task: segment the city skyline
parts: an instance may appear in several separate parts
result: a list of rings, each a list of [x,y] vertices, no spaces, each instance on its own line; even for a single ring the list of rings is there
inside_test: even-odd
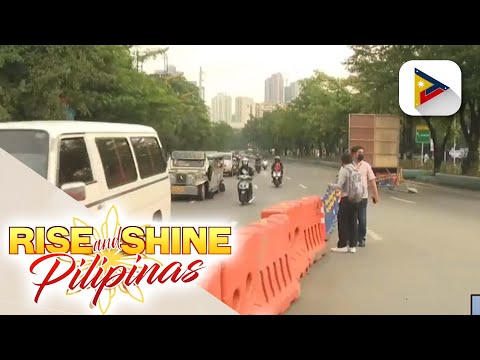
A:
[[[348,76],[348,72],[342,64],[352,53],[347,45],[188,45],[140,45],[141,48],[168,48],[168,60],[179,72],[183,72],[187,80],[199,82],[200,66],[205,74],[203,81],[206,105],[211,106],[212,100],[218,93],[228,93],[232,98],[241,97],[253,98],[255,103],[264,103],[265,91],[265,80],[275,73],[281,73],[285,81],[284,85],[312,76],[315,70],[322,71],[331,76],[342,77]],[[159,58],[145,62],[144,69],[147,73],[163,70],[163,58]]]

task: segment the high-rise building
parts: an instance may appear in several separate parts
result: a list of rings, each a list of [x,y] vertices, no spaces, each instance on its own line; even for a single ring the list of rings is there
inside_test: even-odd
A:
[[[204,72],[202,69],[202,67],[200,67],[199,76],[199,80],[198,84],[199,90],[199,95],[202,100],[205,101],[205,94],[204,77],[205,73]]]
[[[235,102],[235,119],[233,122],[238,124],[238,125],[243,127],[248,121],[250,118],[250,114],[253,114],[253,109],[254,101],[252,98],[246,97],[236,97]]]
[[[254,115],[257,119],[263,117],[264,113],[267,112],[271,112],[283,106],[282,104],[262,103],[256,103],[255,106]]]
[[[232,118],[232,97],[224,93],[220,93],[212,99],[212,113],[211,111],[212,118],[212,122],[225,122],[230,123]]]
[[[284,82],[282,74],[277,73],[272,75],[272,76],[265,80],[265,103],[276,104],[282,104],[284,100]]]
[[[289,85],[285,87],[285,103],[288,103],[295,99],[300,93],[301,89],[300,84],[297,80],[297,82],[293,82],[289,84]]]

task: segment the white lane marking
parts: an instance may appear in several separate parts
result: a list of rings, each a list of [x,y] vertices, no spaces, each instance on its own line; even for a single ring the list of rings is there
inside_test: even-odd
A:
[[[406,202],[407,203],[416,204],[416,202],[412,201],[399,198],[395,197],[392,197],[390,198],[398,201]]]
[[[287,180],[291,180],[291,178],[290,177],[286,177]]]
[[[191,200],[192,201],[188,202],[192,204],[196,202],[195,200]]]
[[[304,189],[306,189],[308,188],[304,185],[303,184],[299,184],[300,187]]]
[[[258,185],[254,184],[253,187],[254,189],[258,189]]]
[[[380,241],[383,240],[383,237],[376,233],[372,230],[368,230],[367,233],[367,235],[371,238],[376,241]]]

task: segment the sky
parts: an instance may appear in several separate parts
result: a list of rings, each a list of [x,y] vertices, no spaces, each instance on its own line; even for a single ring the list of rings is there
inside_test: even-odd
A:
[[[211,99],[219,93],[226,93],[234,98],[238,96],[252,97],[255,102],[264,102],[264,84],[266,79],[275,73],[280,72],[289,83],[301,79],[312,76],[315,70],[322,71],[331,76],[344,77],[349,74],[342,64],[353,52],[345,45],[140,45],[144,49],[163,48],[168,47],[168,63],[175,66],[178,71],[184,72],[185,77],[189,80],[198,82],[200,66],[204,73],[205,98],[207,105],[211,107]],[[158,57],[157,59],[149,61],[144,64],[144,71],[150,73],[156,70],[163,70],[163,57]]]

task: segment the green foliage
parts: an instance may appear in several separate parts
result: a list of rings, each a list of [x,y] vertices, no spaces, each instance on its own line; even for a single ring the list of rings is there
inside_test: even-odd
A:
[[[469,149],[468,158],[462,162],[463,174],[476,174],[479,167],[480,117],[480,75],[477,70],[480,69],[480,46],[440,45],[352,45],[353,55],[344,62],[351,75],[348,79],[336,79],[319,72],[310,78],[302,82],[302,93],[286,109],[264,114],[263,118],[250,120],[242,133],[246,142],[251,142],[264,149],[274,148],[283,151],[289,150],[307,155],[312,148],[325,150],[327,154],[340,152],[347,142],[348,113],[374,113],[395,114],[401,116],[403,129],[401,141],[401,152],[415,152],[414,130],[417,123],[427,124],[430,129],[435,150],[434,174],[440,170],[445,149],[453,144],[453,138],[457,135],[457,143],[466,143]],[[398,73],[404,62],[416,59],[445,59],[454,61],[461,67],[463,82],[463,106],[456,115],[460,128],[453,127],[453,117],[413,118],[403,114],[398,104]],[[459,132],[464,139],[458,138]]]
[[[200,98],[198,88],[183,77],[174,77],[166,78],[137,71],[137,63],[165,53],[168,49],[157,49],[140,54],[132,52],[132,46],[102,45],[44,45],[27,46],[0,46],[0,121],[45,120],[55,120],[66,119],[66,111],[69,107],[75,111],[77,120],[135,123],[149,125],[156,129],[167,151],[178,149],[199,149],[220,146],[219,151],[228,148],[228,141],[233,138],[233,131],[227,124],[217,125],[211,124],[205,104]]]
[[[244,137],[250,142],[263,149],[269,149],[273,148],[284,152],[288,150],[293,151],[298,149],[305,155],[309,154],[310,150],[314,148],[325,148],[327,152],[338,152],[340,144],[346,142],[347,128],[347,121],[349,111],[352,107],[352,92],[345,80],[334,78],[317,71],[313,77],[302,82],[302,90],[300,94],[287,108],[265,113],[261,119],[253,119],[248,122],[243,131]]]

